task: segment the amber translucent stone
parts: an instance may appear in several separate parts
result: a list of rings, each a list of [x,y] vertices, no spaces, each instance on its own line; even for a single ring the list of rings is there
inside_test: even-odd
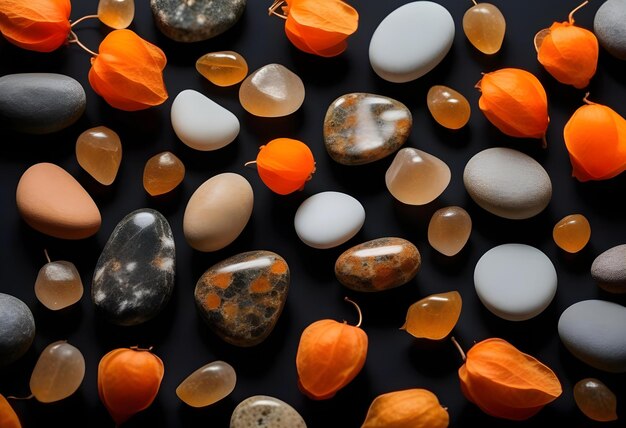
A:
[[[225,362],[221,361],[215,361],[204,366],[195,371],[190,375],[177,387],[176,392],[177,396],[184,402],[190,406],[195,407],[203,407],[214,403],[229,395],[234,390],[236,383],[236,373],[232,366]]]
[[[76,145],[76,155],[79,165],[96,180],[104,185],[108,185],[112,184],[116,176],[121,162],[122,154],[122,147],[120,139],[116,132],[104,126],[99,126],[85,131],[79,135]]]
[[[85,372],[85,360],[80,350],[64,341],[59,341],[51,344],[46,347],[41,354],[33,370],[30,380],[30,388],[32,393],[39,402],[49,403],[58,401],[70,396],[78,389],[83,380]]]
[[[154,156],[147,161],[144,169],[143,184],[146,191],[153,196],[161,195],[169,192],[175,188],[183,181],[185,174],[185,169],[184,165],[180,159],[170,152],[163,152]]]
[[[248,66],[246,61],[239,53],[232,51],[219,51],[205,54],[196,61],[196,70],[207,79],[214,84],[222,87],[234,85],[242,81],[246,76],[248,72]]]
[[[460,316],[462,305],[462,299],[460,294],[456,291],[452,291],[447,293],[433,294],[424,298],[413,304],[408,308],[405,324],[400,328],[405,330],[410,334],[417,338],[422,338],[436,340],[444,339],[452,330],[455,326]]]
[[[463,18],[463,29],[466,36],[471,43],[480,51],[486,54],[492,54],[497,53],[500,49],[504,38],[506,27],[506,21],[500,10],[495,5],[488,3],[476,3],[471,8],[466,11]]]
[[[83,285],[78,271],[73,263],[66,261],[55,261],[45,264],[39,271],[35,284],[34,289],[36,297],[43,305],[52,310],[57,310],[65,308],[79,301],[83,294]]]
[[[565,251],[572,253],[580,252],[589,241],[591,234],[591,228],[587,219],[582,214],[573,214],[565,217],[556,224],[553,230],[553,239],[558,246]]]
[[[269,64],[257,70],[248,76],[241,84],[239,94],[240,103],[245,110],[254,115],[262,117],[282,117],[293,113],[300,108],[304,100],[305,90],[303,83],[299,76],[280,64]]]
[[[467,242],[472,230],[472,221],[470,215],[463,208],[456,206],[451,206],[437,210],[431,217],[428,228],[428,240],[431,246],[439,252],[447,256],[452,256],[460,252]]]
[[[586,378],[577,382],[574,388],[574,398],[577,405],[582,412],[589,418],[596,421],[603,422],[618,420],[616,411],[617,405],[617,400],[615,395],[604,383],[597,379],[593,378]]]
[[[101,22],[110,27],[116,29],[122,29],[128,27],[131,23],[133,21],[135,10],[134,0],[100,0],[98,6],[97,14]]]
[[[430,112],[434,119],[443,127],[456,130],[461,128],[466,125],[469,120],[471,112],[471,108],[467,99],[460,93],[446,86],[440,85],[436,85],[431,87],[427,94],[427,105]]]

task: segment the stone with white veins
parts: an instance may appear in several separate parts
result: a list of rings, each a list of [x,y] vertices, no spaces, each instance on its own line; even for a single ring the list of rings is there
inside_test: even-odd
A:
[[[174,238],[169,224],[162,214],[152,209],[139,209],[129,214],[118,223],[105,246],[96,265],[92,285],[92,302],[110,323],[125,326],[138,325],[155,317],[166,305],[171,297],[175,280],[175,249]]]

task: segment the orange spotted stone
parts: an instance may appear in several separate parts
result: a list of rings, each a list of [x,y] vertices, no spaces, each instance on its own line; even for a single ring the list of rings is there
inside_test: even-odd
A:
[[[228,343],[243,347],[255,346],[267,338],[275,326],[285,304],[290,281],[290,272],[287,263],[281,256],[269,251],[252,251],[238,254],[220,262],[208,269],[197,282],[195,290],[195,299],[198,310],[211,329],[221,338]]]

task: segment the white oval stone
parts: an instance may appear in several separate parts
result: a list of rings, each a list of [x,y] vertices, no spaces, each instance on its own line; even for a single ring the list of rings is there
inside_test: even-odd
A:
[[[584,300],[576,303],[567,308],[560,316],[558,324],[558,332],[561,340],[567,349],[576,357],[592,367],[609,372],[620,373],[626,372],[626,335],[624,331],[626,324],[626,308],[616,303],[600,300]]]
[[[412,81],[426,74],[438,65],[444,58],[451,48],[455,33],[454,21],[448,10],[439,4],[428,1],[417,1],[400,6],[383,19],[372,36],[369,47],[369,55],[371,66],[380,77],[390,82],[401,83]]]
[[[477,294],[482,303],[493,313],[501,318],[511,321],[522,321],[530,319],[538,315],[546,309],[551,302],[556,292],[557,286],[557,274],[553,264],[543,252],[529,245],[512,243],[497,246],[486,252],[477,262],[474,273],[474,281]]]
[[[540,213],[549,204],[552,194],[552,184],[549,176],[545,169],[535,160],[529,156],[517,150],[501,147],[494,147],[482,151],[473,156],[466,165],[463,176],[464,185],[471,198],[481,207],[492,214],[509,219],[524,219],[532,217]]]
[[[189,89],[179,93],[173,101],[171,109],[171,120],[174,131],[182,142],[191,148],[202,151],[210,151],[219,149],[229,144],[238,136],[240,129],[240,123],[236,116],[231,112],[197,91]]]
[[[295,215],[294,223],[296,232],[300,239],[306,244],[314,248],[325,249],[338,246],[346,242],[358,233],[365,221],[365,211],[360,202],[350,195],[333,191],[326,191],[314,195],[305,200],[299,207]]]

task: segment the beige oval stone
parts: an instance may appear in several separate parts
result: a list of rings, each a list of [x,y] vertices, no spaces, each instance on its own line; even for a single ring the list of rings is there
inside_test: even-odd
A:
[[[215,176],[204,182],[194,193],[189,200],[184,214],[183,225],[183,230],[185,238],[191,247],[199,251],[207,252],[220,250],[234,241],[241,233],[249,221],[253,207],[253,190],[250,184],[243,176],[233,173],[224,173]]]
[[[39,232],[61,239],[82,239],[93,235],[99,230],[101,223],[101,216],[98,208],[89,194],[71,175],[59,166],[49,163],[39,163],[30,167],[22,176],[19,181],[16,192],[16,199],[18,211],[26,223]]]
[[[282,117],[293,113],[299,109],[305,98],[305,87],[299,76],[280,64],[268,64],[249,75],[241,84],[239,94],[240,103],[245,110],[254,115],[262,117]]]

